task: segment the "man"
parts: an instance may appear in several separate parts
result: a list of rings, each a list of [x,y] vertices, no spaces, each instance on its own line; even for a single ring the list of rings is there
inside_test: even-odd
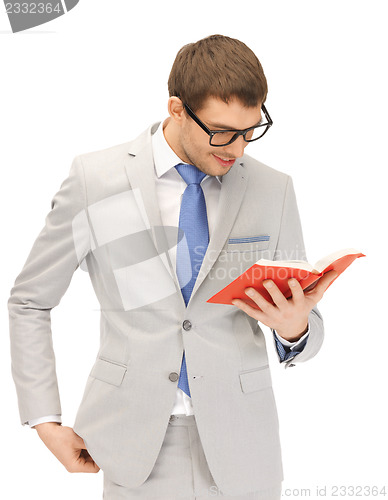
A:
[[[296,280],[289,281],[292,297],[288,301],[270,279],[265,283],[274,302],[267,301],[253,289],[246,290],[261,310],[237,299],[233,306],[207,303],[209,298],[262,257],[279,260],[305,258],[301,228],[291,178],[245,155],[244,147],[265,134],[273,122],[265,106],[267,83],[260,63],[250,48],[236,39],[215,35],[183,47],[178,53],[169,78],[168,118],[161,124],[154,124],[134,141],[76,157],[68,176],[53,199],[50,213],[11,292],[9,303],[13,374],[18,393],[21,422],[35,428],[42,440],[70,472],[104,472],[104,498],[109,500],[137,498],[182,499],[224,498],[278,500],[283,479],[276,407],[273,396],[265,339],[258,322],[271,327],[280,361],[288,368],[315,356],[323,341],[323,322],[316,305],[335,275],[327,273],[314,290],[304,293]],[[88,271],[101,307],[101,345],[89,377],[73,428],[61,426],[61,414],[50,328],[50,310],[58,304],[78,266]]]

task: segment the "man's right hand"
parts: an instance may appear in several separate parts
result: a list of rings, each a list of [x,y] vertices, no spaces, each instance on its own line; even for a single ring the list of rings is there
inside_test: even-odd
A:
[[[55,422],[46,422],[33,427],[38,431],[39,436],[47,447],[65,467],[69,472],[97,473],[100,469],[94,461],[86,449],[85,444],[82,438],[74,432],[72,428],[63,426]]]

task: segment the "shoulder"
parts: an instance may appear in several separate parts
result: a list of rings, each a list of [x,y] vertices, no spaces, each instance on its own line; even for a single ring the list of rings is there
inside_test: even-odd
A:
[[[151,136],[156,130],[159,124],[159,122],[150,126],[137,137],[132,140],[114,145],[106,148],[80,154],[76,156],[76,157],[82,165],[84,169],[93,169],[96,174],[100,168],[107,169],[117,166],[123,167],[123,160],[127,159],[129,155],[133,154],[136,155],[142,148],[151,147]]]
[[[128,180],[126,168],[131,160],[131,157],[136,156],[139,152],[148,148],[152,149],[151,136],[155,129],[156,123],[144,131],[138,137],[133,140],[117,144],[106,148],[80,154],[74,157],[73,164],[78,177],[81,181],[87,194],[87,200],[89,204],[93,203],[109,196],[114,195],[128,189]]]
[[[123,143],[112,146],[102,149],[84,153],[77,155],[76,157],[82,165],[86,169],[92,168],[97,169],[100,167],[107,167],[108,165],[116,163],[121,158],[125,157],[128,153],[130,142]]]

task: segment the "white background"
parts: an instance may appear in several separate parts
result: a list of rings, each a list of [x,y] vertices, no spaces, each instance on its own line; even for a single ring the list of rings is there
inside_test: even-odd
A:
[[[24,33],[12,34],[3,9],[0,16],[1,182],[2,251],[0,367],[2,409],[1,414],[1,489],[7,499],[96,499],[102,497],[102,475],[69,474],[41,442],[35,431],[20,425],[15,389],[11,376],[6,302],[15,278],[20,271],[50,209],[51,199],[68,173],[72,159],[77,155],[131,140],[152,123],[167,117],[167,78],[176,53],[182,45],[216,33],[239,38],[255,51],[263,66],[270,87],[266,105],[275,123],[263,140],[249,146],[247,152],[266,164],[292,175],[302,221],[308,258],[311,263],[340,248],[356,247],[368,257],[357,260],[329,290],[319,305],[325,320],[326,338],[320,353],[309,362],[285,371],[278,363],[269,330],[265,329],[280,420],[285,476],[283,496],[316,498],[316,487],[326,488],[326,498],[331,498],[332,486],[387,486],[386,384],[388,347],[387,338],[385,268],[387,201],[387,59],[386,10],[384,1],[248,1],[178,1],[80,0],[80,4],[63,17]],[[59,307],[52,311],[52,325],[62,405],[64,425],[72,425],[99,342],[99,306],[86,273],[78,269]],[[378,279],[378,259],[382,270]]]

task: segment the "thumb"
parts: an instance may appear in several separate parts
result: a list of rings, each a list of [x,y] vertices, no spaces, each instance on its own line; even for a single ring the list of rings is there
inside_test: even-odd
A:
[[[333,269],[326,273],[325,273],[323,277],[321,278],[323,285],[325,288],[324,290],[326,291],[328,287],[332,284],[339,275],[339,273]]]
[[[325,292],[329,287],[335,280],[339,275],[335,270],[331,270],[327,272],[313,284],[314,286],[310,291],[308,286],[307,288],[307,292],[305,295],[313,300],[315,304],[321,300]]]
[[[97,472],[100,470],[99,466],[95,463],[93,459],[87,450],[86,446],[83,439],[77,434],[73,430],[74,434],[74,445],[75,449],[80,450],[79,455],[77,459],[78,464],[82,467],[82,472]]]
[[[74,432],[73,441],[74,439],[74,446],[81,449],[86,449],[86,448],[85,444],[83,440],[79,435]]]

